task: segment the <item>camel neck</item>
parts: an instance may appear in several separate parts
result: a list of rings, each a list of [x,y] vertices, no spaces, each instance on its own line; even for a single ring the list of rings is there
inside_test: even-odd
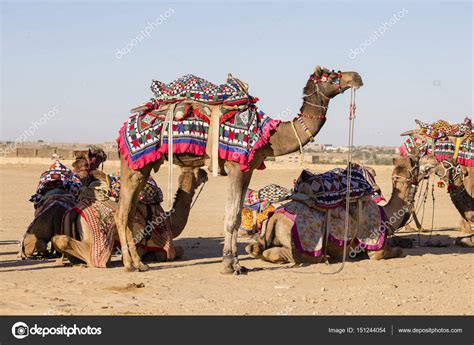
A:
[[[410,194],[416,193],[416,187],[412,186],[410,181],[405,181],[393,180],[392,194],[390,199],[388,202],[383,208],[385,214],[388,222],[393,230],[399,229],[405,225],[408,221],[410,217],[410,207],[409,202]]]
[[[318,92],[304,97],[303,105],[301,106],[299,116],[290,121],[282,122],[277,128],[275,132],[270,139],[267,148],[266,156],[276,157],[299,151],[300,147],[300,141],[302,146],[306,145],[309,142],[317,135],[324,124],[326,120],[326,114],[329,103],[329,99],[325,97]]]
[[[174,211],[171,216],[171,225],[173,237],[174,238],[178,237],[184,229],[187,223],[193,198],[195,193],[195,188],[188,191],[183,190],[181,187],[177,191],[173,205],[173,209]]]

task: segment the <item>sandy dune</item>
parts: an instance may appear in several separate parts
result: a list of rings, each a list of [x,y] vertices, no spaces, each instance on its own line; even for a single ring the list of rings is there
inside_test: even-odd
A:
[[[239,246],[243,265],[253,270],[246,276],[228,276],[220,274],[223,226],[223,215],[226,178],[211,178],[193,209],[187,228],[177,242],[187,250],[182,261],[151,265],[151,270],[143,273],[125,273],[116,257],[113,269],[98,269],[60,266],[54,261],[17,261],[18,241],[32,218],[33,208],[28,199],[35,189],[40,174],[48,165],[1,164],[0,169],[1,209],[0,214],[0,314],[169,314],[194,314],[341,315],[380,314],[419,315],[473,314],[474,295],[472,291],[474,250],[452,246],[453,238],[464,234],[456,230],[460,217],[451,203],[445,190],[436,188],[435,229],[432,240],[448,244],[448,247],[419,247],[417,234],[403,232],[398,235],[416,239],[413,249],[406,250],[406,258],[378,262],[368,261],[348,262],[341,273],[334,275],[320,274],[337,270],[338,264],[327,265],[322,264],[299,268],[269,264],[246,256],[243,249],[247,240],[241,239]],[[301,170],[295,166],[293,169],[269,169],[255,173],[250,187],[260,187],[271,182],[289,186]],[[391,188],[391,166],[376,167],[378,181],[388,200]],[[430,228],[431,204],[429,200],[426,211],[424,226]],[[165,169],[156,176],[159,184],[166,186]],[[422,233],[421,238],[422,243],[427,241],[430,233]],[[318,166],[319,171],[327,170],[330,166]],[[113,170],[111,164],[106,163],[106,170]]]

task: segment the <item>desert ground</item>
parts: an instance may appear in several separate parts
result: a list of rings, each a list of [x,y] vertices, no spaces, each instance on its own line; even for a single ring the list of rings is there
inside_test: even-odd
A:
[[[434,229],[431,241],[449,245],[445,247],[427,247],[418,245],[418,233],[401,231],[396,235],[415,239],[413,248],[405,250],[407,257],[383,261],[348,261],[341,273],[328,275],[339,267],[338,263],[293,267],[289,265],[275,265],[251,258],[243,251],[248,239],[240,238],[239,243],[241,263],[251,270],[248,274],[240,276],[224,275],[220,273],[223,241],[223,215],[227,182],[226,177],[210,178],[191,213],[190,220],[183,234],[175,243],[186,248],[183,260],[165,263],[153,263],[147,272],[125,273],[118,257],[113,257],[113,268],[101,269],[78,267],[64,267],[55,260],[29,260],[21,261],[17,260],[18,242],[33,216],[33,206],[28,200],[35,190],[39,176],[48,167],[48,163],[11,163],[7,160],[0,163],[0,298],[0,315],[91,315],[104,314],[203,315],[385,315],[434,315],[473,314],[474,250],[453,246],[453,239],[464,234],[457,230],[460,216],[450,201],[445,189],[435,188],[436,203]],[[271,182],[291,187],[293,179],[299,175],[301,168],[296,164],[291,167],[271,166],[266,170],[255,172],[250,188],[259,188]],[[377,173],[377,181],[388,200],[391,192],[391,166],[374,166]],[[427,204],[424,224],[426,228],[431,229],[431,201],[429,197]],[[166,168],[154,176],[160,185],[166,189]],[[104,166],[107,172],[115,171],[118,166],[108,161]],[[334,166],[321,165],[310,168],[319,171],[328,170]],[[428,240],[430,232],[420,234],[422,244]]]

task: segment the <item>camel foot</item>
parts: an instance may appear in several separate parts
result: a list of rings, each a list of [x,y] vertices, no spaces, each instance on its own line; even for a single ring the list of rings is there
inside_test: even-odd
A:
[[[133,265],[130,264],[126,264],[128,265],[124,265],[124,268],[125,272],[135,272],[137,271],[137,267],[136,269]]]
[[[401,258],[406,256],[401,248],[397,247],[391,248],[393,247],[385,246],[387,247],[381,249],[377,251],[368,251],[367,253],[370,259],[373,260],[391,259],[394,258]]]
[[[149,270],[149,266],[148,265],[143,263],[144,262],[139,262],[136,268],[138,269],[138,271],[142,272],[147,271]]]
[[[474,247],[474,235],[470,235],[472,236],[459,237],[455,239],[454,244],[458,246],[472,248]]]
[[[245,250],[248,254],[257,259],[260,259],[262,256],[263,251],[261,247],[258,243],[250,243],[252,244],[248,244],[245,248]]]
[[[246,274],[249,270],[245,267],[240,265],[238,261],[238,258],[230,255],[231,256],[224,256],[223,259],[223,264],[224,266],[222,271],[220,272],[223,274],[232,274],[237,275]]]
[[[471,233],[470,234],[474,233],[474,230],[471,229],[471,225],[470,222],[469,222],[464,219],[461,219],[459,227],[460,227],[460,231],[467,233]]]

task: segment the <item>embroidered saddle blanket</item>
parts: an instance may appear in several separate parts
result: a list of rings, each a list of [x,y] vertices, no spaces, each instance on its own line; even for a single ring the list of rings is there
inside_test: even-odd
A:
[[[270,184],[266,186],[257,190],[251,189],[250,188],[247,190],[247,194],[244,201],[243,207],[254,210],[259,210],[262,203],[276,203],[281,202],[287,200],[291,197],[292,193],[289,189],[275,184]]]
[[[273,130],[277,127],[280,121],[272,119],[257,108],[254,104],[250,104],[246,110],[236,110],[228,117],[226,115],[220,118],[218,138],[218,154],[219,158],[239,163],[242,170],[247,171],[256,151],[267,143]],[[145,111],[131,116],[124,124],[120,130],[117,142],[120,153],[125,159],[130,168],[136,170],[141,168],[147,164],[159,160],[163,155],[167,155],[169,138],[168,129],[163,119]],[[186,153],[201,156],[205,156],[210,125],[207,118],[196,112],[192,112],[183,119],[173,121],[173,154],[179,154]]]
[[[296,201],[291,201],[278,209],[274,213],[281,213],[293,222],[292,237],[296,249],[301,253],[316,257],[322,254],[325,232],[328,231],[328,239],[337,246],[344,246],[345,220],[346,213],[344,207],[338,207],[328,210],[319,210],[309,207],[304,203]],[[367,250],[379,250],[383,246],[385,239],[384,215],[382,208],[377,205],[371,200],[365,200],[362,206],[362,219],[359,220],[359,228],[356,234],[357,224],[357,204],[350,204],[350,213],[347,244],[352,242],[354,246],[359,246]]]
[[[341,206],[345,203],[347,187],[347,169],[336,168],[323,173],[315,174],[307,170],[303,170],[296,182],[295,191],[291,198],[295,200],[303,201],[308,205],[313,207],[334,208]],[[352,200],[372,196],[375,190],[371,184],[366,178],[367,171],[361,165],[352,165],[350,185],[350,197]]]
[[[143,189],[140,193],[139,198],[139,202],[146,204],[161,204],[163,200],[163,194],[161,189],[156,183],[152,177],[149,177]],[[106,183],[108,187],[108,195],[113,201],[118,201],[120,194],[121,185],[120,182],[120,176],[118,175],[111,174],[106,176]]]
[[[57,159],[50,167],[50,168],[41,174],[37,188],[35,194],[31,196],[30,201],[35,203],[39,202],[44,195],[48,186],[52,183],[56,183],[62,186],[67,192],[77,197],[82,184],[79,177]]]
[[[463,124],[449,124],[448,122],[441,120],[432,124],[427,124],[415,119],[417,126],[417,130],[407,138],[405,142],[400,148],[400,154],[403,156],[410,155],[420,157],[427,155],[433,155],[437,161],[451,160],[455,159],[458,164],[465,166],[474,166],[474,130],[470,119],[466,118]]]

